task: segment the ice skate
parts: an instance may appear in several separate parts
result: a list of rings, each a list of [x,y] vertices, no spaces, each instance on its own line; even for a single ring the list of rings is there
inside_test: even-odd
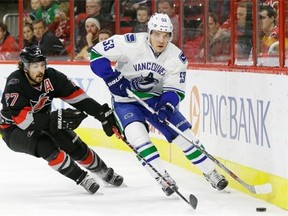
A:
[[[160,184],[162,187],[163,192],[168,196],[169,196],[175,192],[177,189],[178,191],[178,185],[177,187],[176,183],[171,177],[167,171],[165,171],[165,175],[164,173],[163,178],[159,177],[155,179],[160,183]]]
[[[211,185],[215,188],[220,191],[224,189],[228,184],[228,182],[223,175],[219,174],[216,170],[214,170],[209,174],[204,174],[205,177],[208,182],[210,182]]]
[[[87,174],[86,175],[83,179],[79,184],[83,187],[84,187],[85,190],[91,194],[95,194],[96,192],[99,188],[100,187],[94,179]]]
[[[122,176],[117,174],[112,168],[103,168],[103,169],[95,173],[103,180],[103,181],[114,186],[118,187],[122,185],[123,181],[124,180]]]

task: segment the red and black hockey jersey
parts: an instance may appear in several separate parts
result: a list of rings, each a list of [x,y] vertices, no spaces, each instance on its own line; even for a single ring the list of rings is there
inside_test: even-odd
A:
[[[1,113],[1,129],[3,129],[17,126],[24,130],[39,130],[49,128],[50,114],[53,99],[58,97],[81,111],[85,111],[89,114],[94,116],[97,114],[96,110],[101,106],[86,94],[81,88],[77,86],[62,73],[52,68],[46,68],[43,80],[40,85],[32,86],[28,81],[23,71],[17,70],[9,75],[7,79],[1,102],[3,106]]]

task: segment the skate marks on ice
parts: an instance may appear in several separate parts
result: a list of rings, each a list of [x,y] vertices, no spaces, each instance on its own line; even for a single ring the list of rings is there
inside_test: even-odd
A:
[[[0,183],[0,215],[7,216],[40,216],[56,215],[67,216],[76,216],[81,215],[90,216],[101,215],[99,216],[111,215],[115,216],[164,215],[180,215],[178,216],[193,215],[209,216],[220,215],[231,216],[244,215],[255,216],[261,214],[256,211],[256,207],[264,207],[268,210],[262,214],[277,216],[287,216],[288,212],[273,205],[241,193],[235,190],[228,188],[231,193],[219,192],[212,188],[203,176],[197,175],[170,164],[164,163],[167,169],[176,181],[183,195],[187,198],[192,192],[198,199],[198,205],[196,210],[193,209],[184,202],[176,195],[168,197],[162,192],[161,188],[156,181],[152,179],[145,169],[143,169],[133,153],[103,148],[96,147],[95,150],[116,172],[124,176],[124,186],[117,188],[104,184],[100,179],[93,175],[101,186],[95,195],[90,195],[80,186],[51,169],[44,160],[32,157],[24,154],[12,152],[1,140],[0,145],[0,160],[1,164],[0,169],[1,174]]]

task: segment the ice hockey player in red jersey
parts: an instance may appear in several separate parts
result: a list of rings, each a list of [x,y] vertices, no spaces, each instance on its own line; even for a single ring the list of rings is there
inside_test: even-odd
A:
[[[81,140],[73,130],[79,126],[83,119],[90,115],[94,117],[102,123],[103,129],[108,136],[113,136],[112,127],[116,125],[112,111],[107,104],[101,105],[96,101],[87,95],[81,88],[77,86],[62,73],[52,68],[47,67],[46,57],[37,45],[21,49],[20,56],[20,60],[18,64],[18,69],[8,76],[1,102],[3,106],[1,113],[1,123],[0,125],[2,137],[9,148],[14,151],[28,154],[45,159],[51,167],[63,175],[73,180],[79,185],[83,186],[90,194],[94,194],[99,189],[99,185],[89,172],[92,172],[99,176],[103,181],[115,186],[120,186],[123,181],[123,177],[119,175],[111,168],[107,166],[97,153],[87,146],[87,144]],[[53,98],[59,98],[77,109],[59,109],[55,111],[51,110]]]

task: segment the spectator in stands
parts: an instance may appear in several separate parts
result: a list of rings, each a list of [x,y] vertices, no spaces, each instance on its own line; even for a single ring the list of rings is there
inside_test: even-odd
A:
[[[120,12],[121,16],[130,16],[134,21],[137,17],[136,12],[139,7],[141,6],[145,6],[147,2],[147,0],[123,0],[121,1],[121,5]]]
[[[23,47],[27,47],[29,46],[36,45],[38,44],[35,36],[33,32],[33,28],[32,24],[31,24],[27,22],[27,23],[24,24],[23,29]]]
[[[101,42],[107,39],[112,36],[112,32],[108,29],[102,29],[99,33],[99,42]]]
[[[18,54],[20,50],[16,41],[9,33],[7,25],[2,22],[0,22],[0,60],[9,60],[16,59],[18,58]]]
[[[133,34],[134,33],[143,32],[147,32],[148,30],[148,25],[147,25],[149,18],[149,8],[146,6],[140,6],[136,11],[137,16],[137,20],[132,29]]]
[[[201,49],[199,55],[199,59],[203,60],[205,56],[206,53],[207,57],[207,60],[211,62],[227,62],[230,58],[230,34],[225,30],[221,29],[216,15],[212,13],[209,13],[208,26],[209,33],[208,42],[208,50],[204,51],[204,40],[202,43]]]
[[[85,20],[86,38],[85,43],[83,46],[80,52],[75,56],[75,60],[90,60],[90,52],[91,48],[99,42],[99,34],[101,27],[99,21],[95,18],[89,18]]]
[[[60,39],[60,40],[64,45],[65,47],[69,46],[70,42],[70,28],[69,9],[69,2],[64,2],[59,5],[59,15],[58,13],[55,17],[55,19],[49,26],[49,31],[55,34],[56,37]]]
[[[133,20],[134,19],[135,21],[136,17],[136,11],[139,6],[146,5],[147,1],[148,0],[120,0],[120,17],[126,16],[124,17],[129,17]],[[111,8],[111,12],[110,12],[114,20],[115,18],[115,0]]]
[[[196,62],[203,61],[199,59],[199,50],[201,50],[200,47],[203,46],[203,32],[204,34],[203,22],[202,22],[191,32],[187,32],[190,33],[192,35],[191,39],[188,39],[185,43],[183,47],[183,50],[186,57],[188,58],[189,62]],[[191,35],[187,34],[188,38]]]
[[[86,13],[81,13],[76,17],[75,22],[75,45],[76,43],[75,49],[75,53],[79,53],[83,47],[83,43],[85,44],[86,33],[85,28],[85,22],[87,18],[95,18],[101,23],[101,27],[103,28],[110,29],[113,33],[114,31],[114,26],[113,21],[109,19],[112,17],[108,14],[103,14],[101,13],[101,9],[102,1],[100,0],[86,0],[86,6],[85,4],[86,9]]]
[[[38,19],[40,20],[35,20],[32,25],[33,25],[33,31],[39,46],[44,54],[49,57],[56,56],[67,56],[67,53],[64,46],[60,40],[52,33],[48,30],[48,27],[46,23],[43,19]]]
[[[36,18],[36,11],[41,8],[41,6],[39,0],[31,0],[30,3],[31,10],[28,14],[27,12],[25,13],[24,14],[24,23],[26,23],[27,22],[32,24],[32,23]]]
[[[211,12],[217,16],[219,24],[221,25],[229,18],[230,10],[230,0],[220,0],[222,1],[216,0],[211,1],[211,0],[209,2],[209,12]]]
[[[39,0],[40,2],[41,7],[36,12],[36,19],[43,19],[46,23],[48,26],[52,23],[59,12],[59,7],[58,3],[53,0]]]
[[[263,35],[261,42],[261,51],[262,55],[264,55],[268,54],[268,51],[271,45],[279,40],[279,32],[277,24],[276,26],[277,21],[276,20],[277,16],[277,12],[270,6],[267,5],[262,7],[260,14],[261,23],[262,27]]]
[[[236,58],[243,59],[248,59],[253,45],[253,31],[252,10],[252,4],[249,2],[240,2],[237,8],[237,25],[236,42],[235,46],[236,54]]]
[[[84,14],[85,18],[89,17],[90,16],[101,16],[101,10],[102,0],[86,0],[86,4],[85,6],[86,10],[86,14]]]
[[[101,13],[109,15],[111,20],[112,20],[112,16],[111,12],[113,7],[114,7],[114,4],[115,0],[103,0],[101,6]]]
[[[175,13],[173,0],[158,0],[157,3],[157,11],[158,13],[162,13],[167,14],[170,18],[173,25],[173,35],[172,44],[173,42],[176,46],[180,46],[181,41],[179,41],[179,28],[180,24],[178,16]]]

